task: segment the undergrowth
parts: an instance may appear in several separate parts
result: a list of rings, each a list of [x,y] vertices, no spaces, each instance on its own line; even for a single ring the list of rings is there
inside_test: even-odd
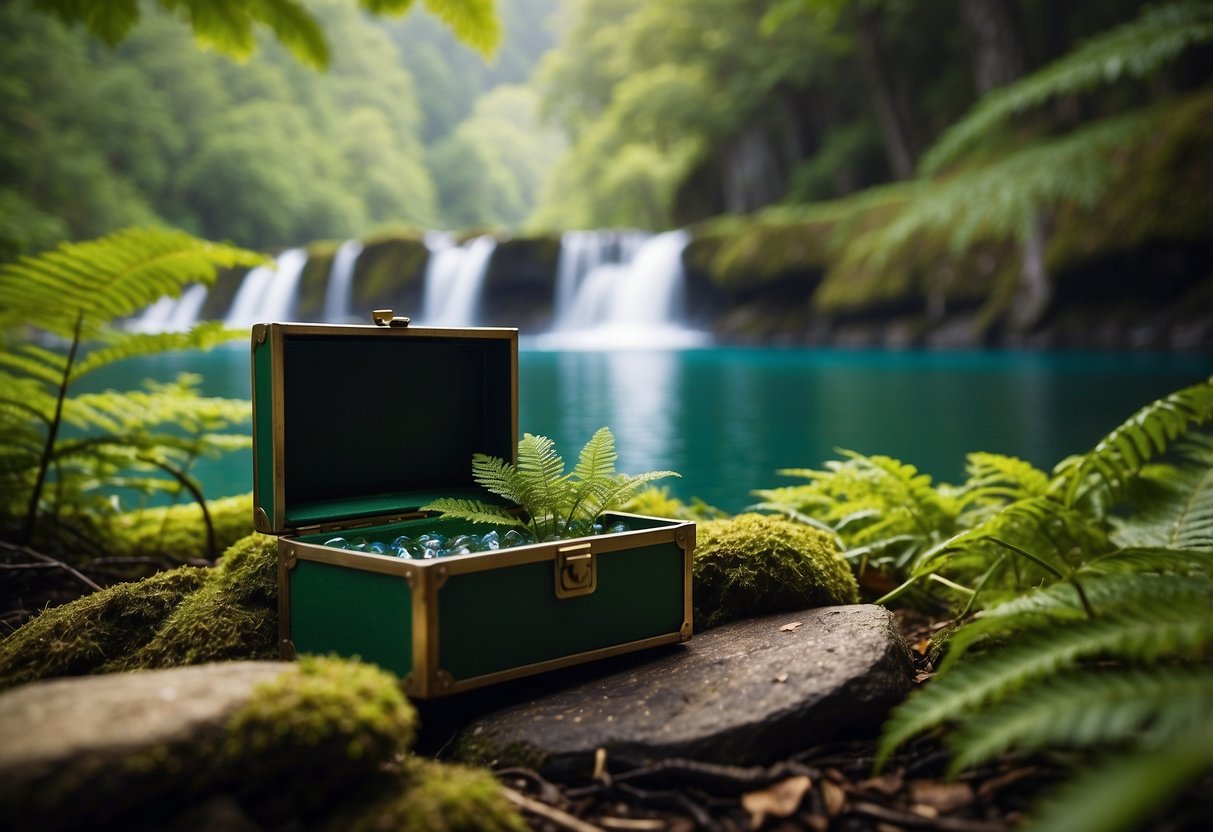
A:
[[[877,766],[911,737],[936,732],[951,752],[951,775],[1007,755],[1026,758],[1047,753],[1072,765],[1072,776],[1031,815],[1031,829],[1134,829],[1213,768],[1213,478],[1213,382],[1212,378],[1150,403],[1113,430],[1089,452],[1063,460],[1049,474],[1013,457],[970,454],[967,480],[960,486],[937,484],[902,462],[852,453],[820,470],[788,471],[808,483],[759,492],[764,506],[831,534],[857,569],[875,568],[902,581],[879,601],[950,604],[959,623],[936,638],[938,674],[895,711],[884,728]]]

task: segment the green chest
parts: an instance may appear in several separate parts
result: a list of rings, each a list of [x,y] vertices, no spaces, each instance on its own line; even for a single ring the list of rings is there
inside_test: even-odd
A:
[[[432,516],[417,509],[438,497],[488,498],[470,475],[475,452],[514,461],[517,444],[517,330],[496,328],[432,329],[415,327],[270,324],[253,327],[252,349],[254,416],[254,517],[257,530],[279,536],[280,638],[283,657],[320,652],[362,657],[400,675],[411,697],[429,698],[628,651],[682,641],[691,636],[691,560],[695,539],[694,523],[619,513],[602,517],[610,533],[538,543],[426,558],[394,556],[391,541],[428,534],[478,539],[491,527]],[[341,548],[335,537],[363,548]]]

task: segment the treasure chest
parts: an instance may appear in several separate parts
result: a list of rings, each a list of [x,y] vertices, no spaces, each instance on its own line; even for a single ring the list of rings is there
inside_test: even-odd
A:
[[[336,654],[372,662],[399,675],[412,698],[432,698],[616,654],[683,641],[692,636],[691,561],[695,539],[695,524],[625,513],[603,515],[604,534],[509,546],[483,526],[419,510],[438,496],[491,498],[472,478],[471,461],[475,452],[516,461],[518,425],[518,333],[510,328],[424,328],[379,309],[373,325],[257,324],[251,333],[255,529],[278,536],[280,648],[285,659],[300,653]],[[394,542],[439,536],[452,541],[466,534],[474,543],[433,558]]]

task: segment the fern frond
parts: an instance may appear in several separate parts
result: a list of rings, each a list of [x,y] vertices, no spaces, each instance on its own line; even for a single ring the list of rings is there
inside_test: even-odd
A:
[[[186,332],[154,333],[108,332],[103,335],[104,346],[92,350],[73,367],[71,379],[75,381],[90,372],[126,359],[177,350],[208,350],[220,344],[248,337],[248,331],[225,328],[221,321],[206,321],[198,324]]]
[[[1017,149],[999,159],[940,180],[923,181],[905,209],[890,222],[851,241],[843,258],[850,267],[884,268],[892,257],[927,233],[944,233],[953,252],[962,251],[975,241],[989,237],[1024,239],[1043,207],[1066,201],[1085,206],[1093,205],[1105,191],[1115,174],[1114,154],[1146,136],[1155,120],[1134,114],[1097,121],[1059,137],[1040,140]]]
[[[1134,669],[1097,673],[1070,673],[1040,684],[993,709],[986,710],[965,721],[948,740],[955,753],[948,770],[953,775],[1012,749],[1023,752],[1051,746],[1090,748],[1129,740],[1148,747],[1186,734],[1213,716],[1213,669],[1206,667],[1165,667],[1148,670]]]
[[[615,480],[615,466],[617,459],[613,434],[605,425],[595,433],[582,449],[571,477],[575,482],[566,519],[571,524],[580,510],[589,517],[597,516],[605,494],[609,492]]]
[[[0,367],[6,367],[19,373],[25,377],[33,379],[56,388],[62,381],[66,366],[66,357],[62,354],[51,351],[34,344],[20,344],[15,352],[0,351]]]
[[[553,441],[548,437],[526,433],[518,445],[518,459],[517,466],[519,490],[523,499],[519,502],[543,516],[533,517],[536,522],[548,517],[558,515],[567,495],[566,489],[562,487],[565,483],[564,462],[557,452]]]
[[[1213,551],[1197,548],[1127,547],[1093,557],[1084,564],[1080,572],[1110,573],[1117,572],[1126,572],[1130,574],[1153,573],[1163,573],[1184,576],[1213,575]]]
[[[1049,481],[1048,475],[1030,463],[1016,457],[990,453],[977,452],[966,455],[966,466],[967,479],[960,489],[960,498],[971,501],[987,501],[992,499],[1010,502],[1045,495]]]
[[[1151,610],[1149,614],[1136,612],[1069,623],[1066,627],[1030,633],[1005,648],[986,653],[935,677],[930,684],[911,695],[892,715],[885,725],[877,756],[878,766],[900,745],[913,736],[969,715],[976,709],[1001,700],[1027,684],[1074,666],[1081,659],[1110,654],[1126,659],[1153,661],[1165,656],[1192,654],[1213,642],[1213,609],[1207,604],[1186,604]]]
[[[454,498],[439,498],[419,508],[423,511],[439,512],[444,515],[463,519],[473,523],[494,525],[523,526],[524,522],[501,506],[494,505],[475,500]]]
[[[619,506],[636,495],[647,484],[656,480],[669,477],[680,477],[678,473],[672,471],[664,470],[647,472],[637,475],[622,475],[615,479],[614,485],[600,494],[596,506],[596,510],[591,513],[596,515],[609,508]]]
[[[1123,502],[1109,519],[1113,527],[1112,539],[1123,547],[1162,547],[1213,551],[1213,438],[1190,433],[1186,439],[1169,450],[1166,463],[1147,465],[1133,483]]]
[[[1089,767],[1064,785],[1046,800],[1024,828],[1026,832],[1070,832],[1077,829],[1117,832],[1141,829],[1146,820],[1186,787],[1195,781],[1213,765],[1213,719],[1206,719],[1203,724],[1165,746],[1147,751],[1111,755],[1101,764]]]
[[[0,266],[0,328],[28,324],[71,340],[78,315],[83,315],[81,335],[86,340],[94,337],[111,321],[127,317],[165,295],[176,296],[190,283],[213,284],[218,267],[251,266],[266,262],[265,256],[231,246],[203,241],[180,231],[133,227],[89,242],[61,244],[57,249]]]
[[[1086,600],[1085,605],[1074,582],[1064,581],[1029,591],[1010,600],[986,609],[951,635],[946,655],[938,668],[938,673],[946,673],[974,647],[991,639],[1013,638],[1027,631],[1045,629],[1088,618],[1088,607],[1102,616],[1114,613],[1135,612],[1146,614],[1154,607],[1213,605],[1213,579],[1203,575],[1122,573],[1082,575],[1078,578]]]
[[[472,472],[474,481],[490,492],[499,496],[512,503],[518,504],[522,502],[518,481],[517,472],[513,465],[500,458],[480,453],[475,453],[472,460]]]
[[[1039,106],[1055,97],[1086,91],[1123,77],[1144,78],[1191,46],[1213,40],[1213,9],[1208,2],[1182,2],[1145,10],[1139,19],[1093,37],[1061,58],[1026,77],[988,93],[966,116],[949,128],[923,156],[920,166],[923,175],[932,175],[1015,115]]]
[[[1055,472],[1051,490],[1060,495],[1066,506],[1074,506],[1097,489],[1105,491],[1110,502],[1123,497],[1133,479],[1151,459],[1167,450],[1172,443],[1184,436],[1193,428],[1213,422],[1213,377],[1148,404],[1107,435],[1087,454],[1064,461]]]

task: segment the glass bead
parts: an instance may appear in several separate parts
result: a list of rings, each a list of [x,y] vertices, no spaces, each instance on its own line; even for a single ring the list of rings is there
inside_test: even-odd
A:
[[[381,555],[387,554],[388,550],[387,545],[379,541],[373,541],[367,545],[366,550],[369,553]]]
[[[602,535],[605,531],[605,526],[601,523],[595,523],[592,527],[592,532],[596,535]]]
[[[414,551],[419,547],[411,538],[405,535],[400,535],[393,540],[389,548],[391,553],[397,557],[406,558],[412,558]]]
[[[505,534],[502,545],[506,547],[511,547],[528,544],[528,536],[518,530],[512,529]]]
[[[624,523],[620,522],[616,522],[609,527],[609,531],[611,534],[615,534],[624,532],[628,531],[627,527]]]
[[[500,537],[497,531],[493,530],[483,535],[480,541],[480,546],[482,551],[495,551],[499,549],[501,545]]]
[[[326,546],[343,549],[351,548],[350,543],[343,537],[338,536],[330,539],[323,544]]]
[[[365,551],[368,545],[366,538],[358,537],[351,540],[349,548],[358,551]]]

